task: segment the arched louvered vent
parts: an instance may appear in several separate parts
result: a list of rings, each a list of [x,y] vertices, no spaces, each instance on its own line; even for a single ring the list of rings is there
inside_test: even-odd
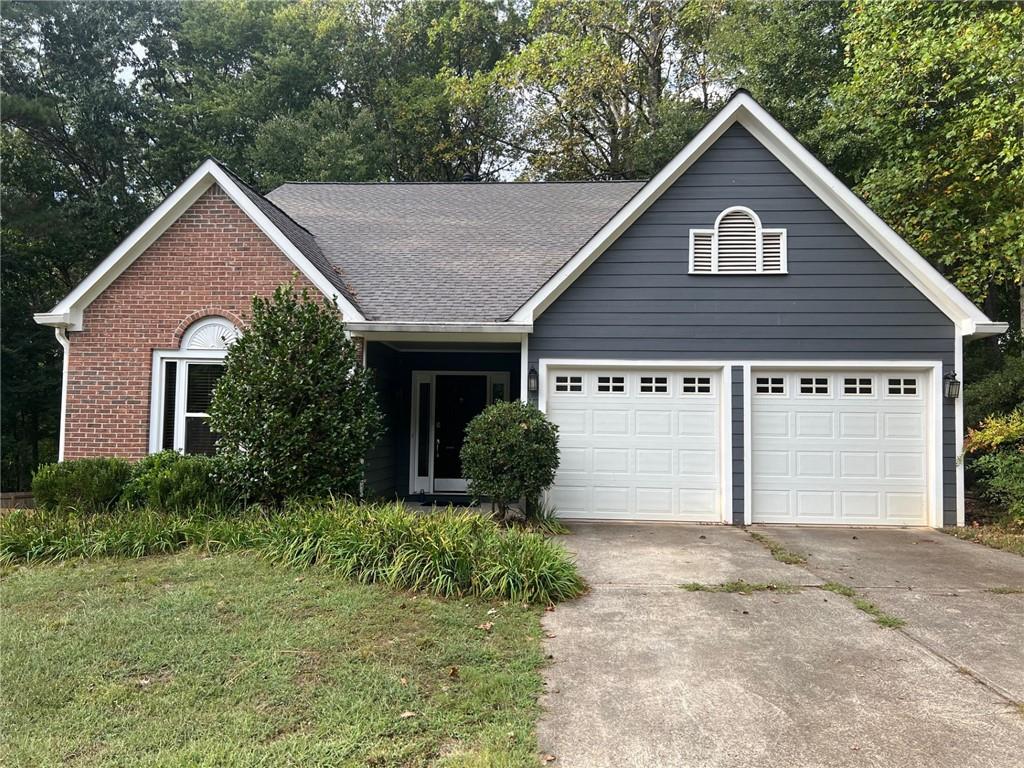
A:
[[[717,271],[721,273],[738,272],[752,272],[757,270],[757,225],[753,217],[743,210],[732,210],[722,216],[718,224],[716,235],[717,251]]]
[[[690,272],[700,274],[744,274],[783,273],[787,272],[785,229],[762,229],[760,220],[753,211],[742,207],[733,207],[725,210],[718,218],[714,230],[690,230]]]
[[[186,332],[182,339],[181,348],[188,350],[225,350],[239,338],[239,332],[231,322],[221,317],[208,317],[194,323]]]

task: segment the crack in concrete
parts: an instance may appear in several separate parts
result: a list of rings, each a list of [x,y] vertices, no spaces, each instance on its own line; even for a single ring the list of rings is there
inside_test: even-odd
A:
[[[1024,706],[1024,702],[998,684],[990,680],[978,671],[946,654],[923,639],[916,636],[905,627],[894,627],[894,631],[898,632],[936,658],[952,667],[960,674],[970,678],[1010,705],[1019,708]],[[885,590],[905,592],[914,592],[925,595],[954,597],[960,594],[980,594],[990,591],[986,589],[946,591],[941,592],[922,590],[904,586],[882,587],[856,587],[846,584],[852,589],[858,592],[872,590]],[[816,578],[828,579],[826,576],[815,573],[806,561],[802,563],[786,563],[792,567],[803,569]],[[767,549],[771,548],[756,536],[751,537]],[[807,553],[807,559],[810,559],[811,553]],[[821,589],[820,584],[816,588]]]

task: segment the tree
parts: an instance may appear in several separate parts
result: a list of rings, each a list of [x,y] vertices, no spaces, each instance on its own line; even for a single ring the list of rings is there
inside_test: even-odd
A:
[[[139,62],[133,44],[150,33],[153,13],[143,3],[24,3],[4,3],[0,17],[0,83],[2,87],[0,148],[3,158],[3,258],[0,262],[0,304],[2,308],[2,428],[0,434],[3,488],[27,488],[32,470],[42,462],[55,461],[60,399],[61,352],[51,329],[35,325],[31,314],[47,310],[68,291],[142,218],[153,203],[153,183],[142,160],[147,140],[147,105],[143,97],[122,74]]]
[[[226,462],[244,497],[278,504],[288,497],[321,497],[329,495],[358,495],[363,477],[363,462],[369,450],[382,435],[382,416],[377,402],[372,373],[360,364],[356,345],[346,336],[340,313],[330,302],[313,300],[306,289],[298,294],[291,285],[278,287],[271,299],[253,297],[252,320],[228,353],[223,374],[216,386],[210,412],[210,427],[218,435],[217,452]]]
[[[1010,320],[1020,324],[1024,242],[1024,8],[1017,2],[930,3],[919,0],[873,0],[853,4],[844,32],[851,76],[834,89],[835,107],[827,116],[828,152],[839,164],[851,169],[856,191],[920,253],[933,262],[968,296],[991,310],[1001,297],[1014,293],[1018,310]]]

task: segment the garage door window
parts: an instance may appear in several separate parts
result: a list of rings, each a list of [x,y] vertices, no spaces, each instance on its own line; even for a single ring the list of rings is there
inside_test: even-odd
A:
[[[711,394],[711,376],[684,376],[682,379],[682,394]]]
[[[615,393],[625,393],[626,389],[624,376],[597,376],[597,389],[598,393],[606,394]]]
[[[668,394],[669,390],[667,376],[641,376],[640,381],[639,390],[640,394]]]
[[[917,378],[889,378],[887,391],[890,396],[917,396]]]
[[[800,377],[800,394],[805,395],[822,395],[827,396],[829,393],[829,379],[826,377]]]
[[[555,391],[561,393],[583,393],[583,376],[578,376],[560,375],[555,377]]]
[[[755,390],[757,394],[762,394],[785,395],[785,379],[782,377],[757,377],[755,381]]]
[[[873,393],[873,379],[869,377],[844,377],[843,392],[846,395],[852,395],[871,396]]]

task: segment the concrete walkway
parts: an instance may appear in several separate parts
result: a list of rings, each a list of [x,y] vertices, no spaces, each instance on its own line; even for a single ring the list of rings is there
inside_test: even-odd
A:
[[[554,756],[553,766],[583,767],[787,766],[1017,767],[1024,752],[1024,717],[1019,690],[1024,673],[1024,595],[990,593],[992,587],[1024,587],[1024,559],[925,530],[766,528],[760,532],[809,557],[806,567],[782,564],[744,530],[715,526],[576,525],[563,542],[574,551],[592,589],[588,595],[544,615],[549,663],[538,735],[542,753]],[[851,584],[886,611],[908,620],[903,630],[883,629],[845,598],[819,588],[827,580]],[[680,583],[722,584],[737,581],[797,585],[797,592],[763,591],[748,595],[681,590]]]

